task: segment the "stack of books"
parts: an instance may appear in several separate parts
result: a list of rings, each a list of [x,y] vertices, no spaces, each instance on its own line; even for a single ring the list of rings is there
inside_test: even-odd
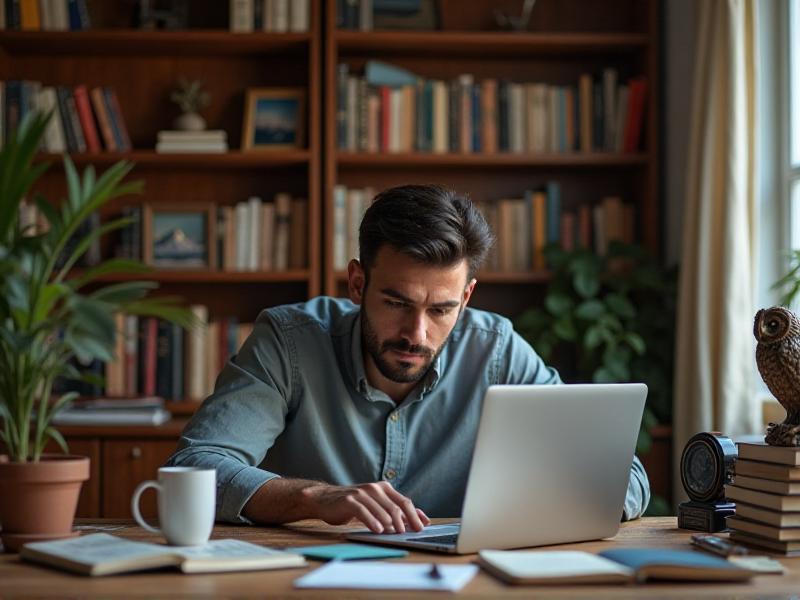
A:
[[[227,135],[225,130],[189,131],[164,130],[157,133],[156,153],[215,153],[228,151]]]
[[[103,398],[91,400],[80,401],[57,413],[52,420],[55,425],[160,425],[170,420],[171,414],[164,407],[164,399],[157,397],[144,397],[125,399],[109,399]]]
[[[800,447],[786,447],[770,446],[763,443],[740,443],[738,445],[738,457],[735,466],[734,484],[726,487],[726,498],[736,503],[736,515],[726,519],[732,540],[789,556],[800,556]]]

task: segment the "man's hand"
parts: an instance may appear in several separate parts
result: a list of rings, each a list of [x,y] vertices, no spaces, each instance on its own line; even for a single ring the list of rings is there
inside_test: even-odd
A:
[[[398,492],[386,481],[351,486],[336,486],[323,484],[307,487],[302,490],[303,501],[310,506],[313,513],[319,518],[330,524],[336,525],[345,523],[354,518],[358,520],[375,533],[404,533],[408,529],[420,531],[431,522],[422,510],[415,508],[412,501]]]
[[[414,506],[412,501],[395,490],[389,483],[385,481],[348,486],[337,486],[315,481],[285,478],[276,478],[262,485],[243,508],[242,514],[253,522],[269,524],[277,524],[311,518],[321,519],[332,525],[344,524],[355,518],[375,533],[403,533],[408,530],[420,531],[431,522],[425,513]]]

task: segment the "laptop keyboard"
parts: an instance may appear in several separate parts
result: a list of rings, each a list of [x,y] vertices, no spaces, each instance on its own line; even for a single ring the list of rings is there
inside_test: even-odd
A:
[[[457,540],[458,534],[447,534],[443,535],[423,536],[418,537],[408,538],[411,541],[418,542],[433,543],[437,543],[447,545],[454,545]]]

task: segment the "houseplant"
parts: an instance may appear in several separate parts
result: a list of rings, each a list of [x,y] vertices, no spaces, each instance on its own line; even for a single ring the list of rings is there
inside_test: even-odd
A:
[[[646,454],[652,445],[650,430],[655,424],[671,422],[674,333],[677,287],[677,269],[664,269],[642,246],[612,242],[606,255],[601,257],[584,248],[566,251],[555,245],[547,246],[545,253],[553,274],[547,287],[542,305],[530,308],[516,319],[515,326],[543,358],[557,367],[566,382],[621,382],[640,381],[648,384],[648,398],[637,443],[637,453]],[[656,497],[654,507],[661,503],[666,510],[666,503]]]
[[[146,298],[155,283],[134,281],[98,286],[98,280],[111,273],[144,273],[148,268],[133,260],[110,259],[80,273],[73,272],[74,265],[99,237],[128,225],[131,219],[116,219],[83,231],[80,226],[111,199],[141,191],[141,182],[122,182],[133,166],[121,161],[97,176],[91,165],[80,176],[69,157],[64,157],[67,197],[57,205],[35,193],[35,204],[48,223],[44,231],[19,226],[21,206],[49,165],[33,162],[50,117],[32,112],[10,136],[0,152],[0,425],[0,438],[7,454],[0,458],[0,518],[4,548],[13,549],[26,541],[69,536],[81,482],[89,477],[88,458],[43,454],[45,445],[52,439],[67,453],[66,442],[50,422],[54,414],[76,397],[68,392],[57,399],[50,396],[55,378],[82,378],[72,361],[112,360],[115,337],[115,313],[157,316],[189,326],[192,317],[171,298]]]

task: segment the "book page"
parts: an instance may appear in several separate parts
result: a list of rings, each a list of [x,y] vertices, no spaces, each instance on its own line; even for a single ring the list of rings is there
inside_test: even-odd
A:
[[[184,558],[193,560],[200,559],[228,559],[275,556],[281,556],[287,554],[286,552],[265,547],[235,539],[223,539],[219,540],[213,540],[202,546],[184,547],[174,548],[175,552]]]
[[[623,565],[587,552],[575,551],[502,551],[484,550],[479,553],[481,559],[512,577],[519,578],[550,578],[557,579],[584,576],[614,574],[629,576],[633,575],[633,570]]]
[[[140,558],[174,554],[171,549],[159,545],[133,541],[103,533],[97,533],[64,540],[26,544],[25,549],[61,558],[71,562],[93,566],[112,562],[129,561],[134,561]]]

